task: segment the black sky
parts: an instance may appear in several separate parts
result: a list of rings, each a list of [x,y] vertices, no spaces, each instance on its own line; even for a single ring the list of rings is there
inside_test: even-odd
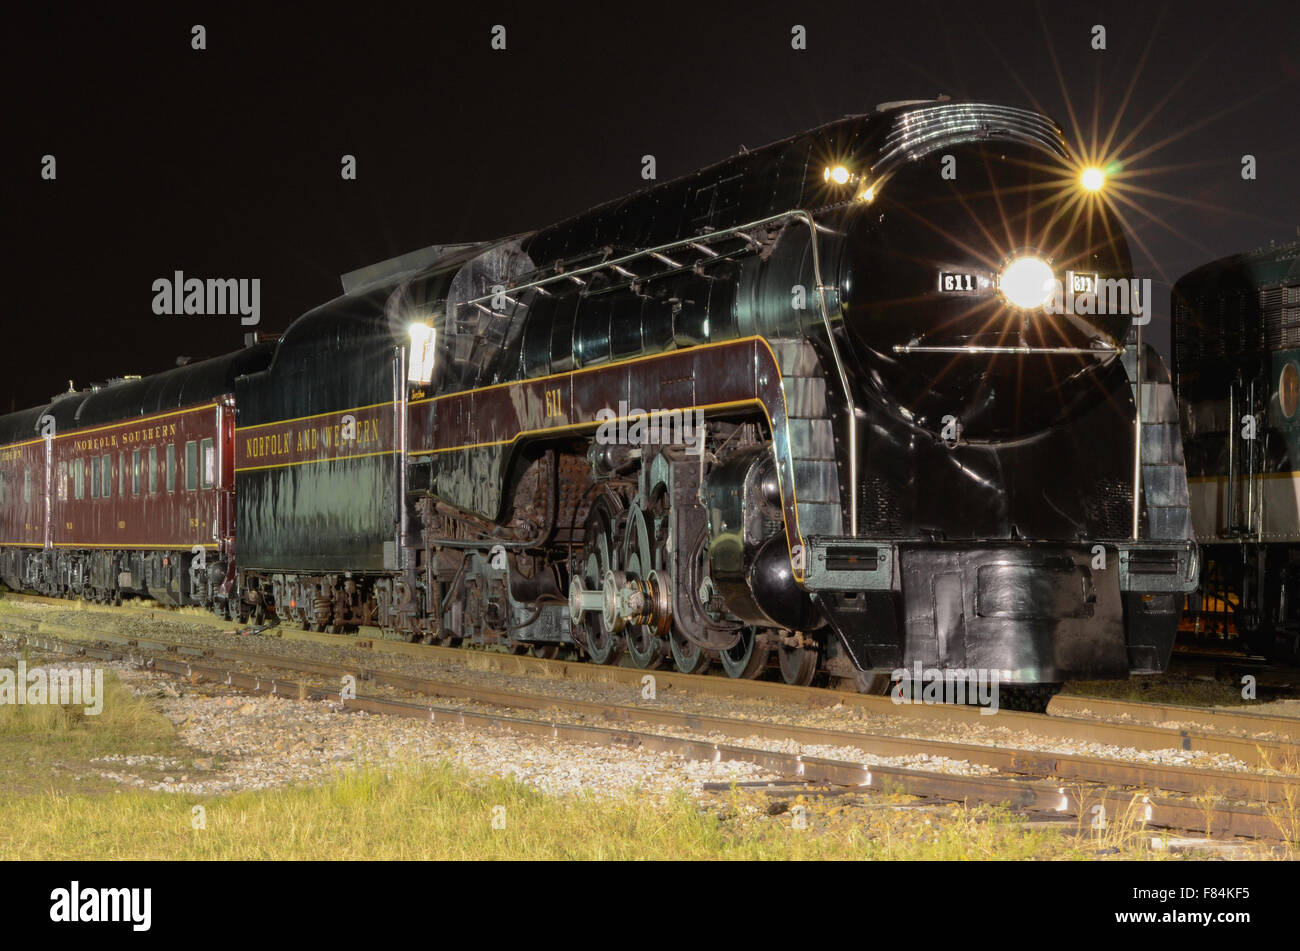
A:
[[[189,276],[262,279],[262,330],[279,331],[303,311],[339,293],[338,274],[428,244],[484,239],[530,230],[641,186],[640,156],[654,153],[661,181],[753,146],[895,99],[952,96],[1040,106],[1070,129],[1067,97],[1088,134],[1094,113],[1106,130],[1151,45],[1119,129],[1121,138],[1145,122],[1128,153],[1169,142],[1129,168],[1166,169],[1140,182],[1171,197],[1143,199],[1143,207],[1161,223],[1124,211],[1150,257],[1136,247],[1138,274],[1155,279],[1156,339],[1166,345],[1169,280],[1210,258],[1297,237],[1300,213],[1300,7],[1293,2],[1173,3],[857,3],[607,4],[584,8],[539,3],[343,4],[278,9],[207,3],[155,12],[125,4],[62,11],[32,8],[10,16],[3,56],[7,95],[1,188],[9,249],[4,255],[6,344],[0,410],[37,404],[67,385],[170,368],[179,354],[199,358],[238,348],[244,329],[234,317],[156,317],[151,282],[181,269]],[[57,181],[41,181],[39,164],[46,153],[57,156]],[[340,156],[357,156],[358,181],[340,179]],[[1258,157],[1258,181],[1240,179],[1244,153]],[[808,28],[808,50],[790,49],[793,24]],[[507,26],[507,51],[489,48],[494,24]],[[191,26],[206,26],[208,50],[191,50]],[[1104,53],[1089,46],[1094,23],[1108,30]]]

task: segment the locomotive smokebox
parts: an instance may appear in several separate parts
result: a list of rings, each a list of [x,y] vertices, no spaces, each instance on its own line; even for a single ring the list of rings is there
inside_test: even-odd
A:
[[[1053,281],[1067,282],[1069,274],[1128,278],[1132,268],[1123,244],[1088,239],[1088,233],[1120,233],[1120,225],[1100,201],[1086,209],[1093,231],[1071,226],[1080,216],[1077,190],[1045,186],[1044,162],[1058,165],[1060,180],[1072,176],[1068,159],[1051,157],[1031,143],[967,143],[944,151],[955,163],[955,178],[946,181],[937,174],[938,156],[898,166],[883,183],[873,202],[855,214],[840,262],[839,282],[845,323],[863,365],[867,396],[924,428],[938,433],[945,417],[957,418],[972,439],[1014,439],[1062,424],[1094,401],[1095,376],[1103,361],[1122,348],[1132,318],[1123,314],[1056,313]],[[1030,283],[1044,291],[1029,301],[1023,290],[1027,272]]]

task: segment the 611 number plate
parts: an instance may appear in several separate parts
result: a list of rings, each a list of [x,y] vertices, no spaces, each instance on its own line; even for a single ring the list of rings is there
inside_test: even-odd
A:
[[[945,293],[966,293],[973,292],[979,289],[979,283],[976,275],[966,272],[955,272],[941,271],[939,277],[939,291]]]

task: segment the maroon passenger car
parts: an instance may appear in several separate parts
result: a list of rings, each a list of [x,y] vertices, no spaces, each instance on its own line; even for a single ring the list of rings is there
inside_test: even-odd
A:
[[[128,378],[59,396],[47,405],[0,418],[0,535],[0,578],[11,588],[116,601],[127,595],[149,596],[167,604],[211,605],[221,600],[233,571],[234,525],[233,475],[234,377],[264,367],[271,348],[261,345],[232,354],[144,378]]]

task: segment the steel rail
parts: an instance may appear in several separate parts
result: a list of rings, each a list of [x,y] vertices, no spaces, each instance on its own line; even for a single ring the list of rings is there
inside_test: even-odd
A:
[[[1098,717],[1117,716],[1128,717],[1139,723],[1158,724],[1172,721],[1223,730],[1240,730],[1262,734],[1270,733],[1292,740],[1300,740],[1300,717],[1272,716],[1265,713],[1136,701],[1122,701],[1113,699],[1070,695],[1059,695],[1051,700],[1055,715],[1078,717]]]

